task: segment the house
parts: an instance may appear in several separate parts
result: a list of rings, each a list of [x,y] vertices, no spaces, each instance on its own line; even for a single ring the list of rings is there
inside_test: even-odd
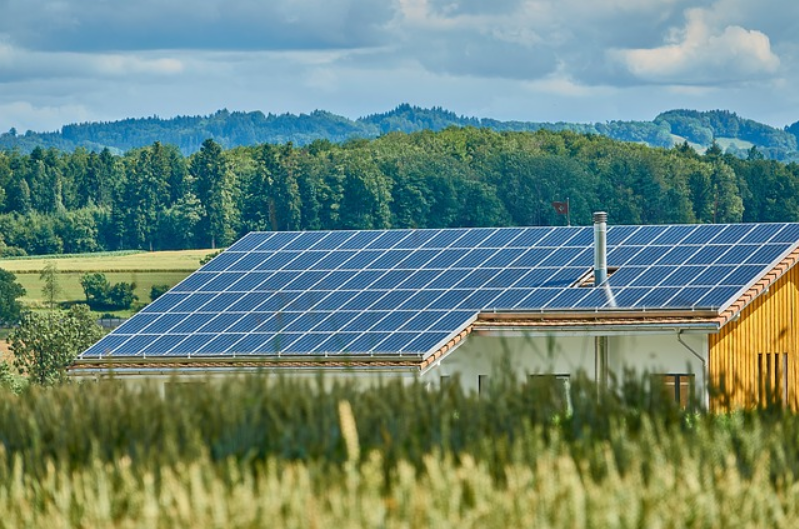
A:
[[[478,389],[486,382],[496,359],[505,355],[522,376],[554,375],[565,382],[581,368],[601,382],[626,368],[653,373],[683,402],[691,392],[707,400],[707,386],[722,387],[735,406],[750,406],[769,396],[797,406],[797,338],[799,223],[648,226],[607,226],[605,213],[596,213],[593,226],[250,233],[79,356],[69,373],[79,378],[109,375],[128,378],[211,375],[267,369],[302,375],[320,372],[367,381],[394,376],[436,383],[458,373],[465,385]]]

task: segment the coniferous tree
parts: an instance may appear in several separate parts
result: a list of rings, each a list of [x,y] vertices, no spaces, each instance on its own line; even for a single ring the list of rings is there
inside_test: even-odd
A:
[[[214,141],[209,139],[204,142],[201,149],[192,159],[190,165],[190,171],[196,183],[197,195],[204,207],[204,215],[198,224],[198,231],[203,243],[210,244],[213,249],[218,245],[225,246],[230,244],[235,240],[238,221],[238,214],[234,207],[236,190],[236,179],[220,146]]]

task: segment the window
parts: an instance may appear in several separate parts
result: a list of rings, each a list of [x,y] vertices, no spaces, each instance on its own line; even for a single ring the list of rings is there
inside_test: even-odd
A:
[[[788,354],[784,352],[782,353],[758,353],[757,365],[758,377],[758,390],[761,403],[775,403],[779,402],[786,406],[788,399]]]
[[[534,391],[544,392],[545,396],[549,391],[550,402],[559,408],[569,412],[572,410],[570,392],[571,386],[569,374],[530,374],[528,377],[528,383],[532,386]]]
[[[694,390],[695,376],[692,374],[663,374],[659,375],[653,375],[653,382],[657,382],[664,391],[667,396],[671,397],[684,409],[689,406]],[[657,390],[658,386],[652,385],[653,392]]]
[[[482,395],[487,392],[489,385],[489,375],[478,375],[478,393]]]

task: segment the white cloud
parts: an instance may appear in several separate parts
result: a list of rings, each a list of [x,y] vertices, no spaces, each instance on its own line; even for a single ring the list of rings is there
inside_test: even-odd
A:
[[[0,82],[16,82],[27,79],[60,78],[157,76],[172,76],[184,72],[184,64],[176,58],[149,52],[145,54],[125,53],[100,53],[50,52],[32,51],[6,44],[0,44]]]
[[[39,131],[50,131],[59,129],[62,124],[86,121],[90,118],[91,112],[82,105],[42,106],[35,106],[28,102],[18,101],[0,105],[0,123],[11,123],[7,130],[14,126],[20,134],[28,130]]]
[[[465,0],[138,0],[132,3],[89,0],[0,0],[0,129],[40,126],[50,129],[69,121],[118,119],[131,116],[211,113],[219,108],[273,112],[306,112],[320,108],[354,117],[386,110],[401,102],[447,107],[459,113],[506,119],[586,121],[611,119],[648,119],[669,108],[728,108],[757,119],[760,114],[783,125],[799,119],[799,96],[792,88],[799,80],[799,2],[792,0]]]
[[[772,51],[769,37],[760,31],[746,29],[737,25],[729,25],[720,30],[708,25],[704,10],[695,9],[687,12],[685,28],[671,31],[664,46],[648,49],[615,50],[610,52],[611,57],[619,61],[636,77],[645,82],[665,84],[685,84],[689,85],[722,84],[762,79],[778,72],[781,59]]]

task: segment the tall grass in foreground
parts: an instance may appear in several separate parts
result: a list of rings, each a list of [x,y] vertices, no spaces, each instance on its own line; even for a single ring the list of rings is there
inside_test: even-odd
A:
[[[0,398],[0,526],[237,527],[259,526],[292,527],[464,527],[715,527],[754,526],[795,527],[799,521],[799,417],[778,408],[715,416],[684,412],[630,379],[613,392],[598,396],[593,385],[581,380],[572,385],[572,413],[566,414],[556,388],[499,383],[484,397],[464,393],[456,383],[437,390],[394,384],[358,391],[354,387],[254,377],[204,385],[181,384],[170,387],[163,399],[153,387],[129,389],[114,383],[76,385]]]

